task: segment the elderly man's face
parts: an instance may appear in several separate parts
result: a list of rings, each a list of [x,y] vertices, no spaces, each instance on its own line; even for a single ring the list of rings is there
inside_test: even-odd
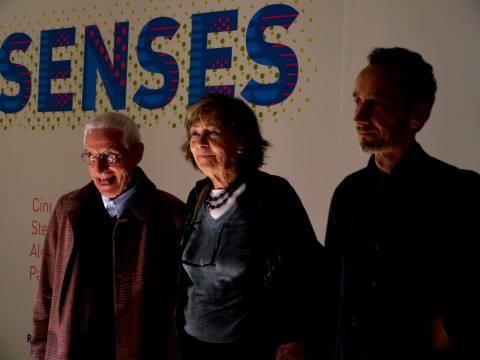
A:
[[[87,134],[85,140],[85,152],[96,156],[110,154],[115,155],[119,160],[110,165],[104,156],[97,158],[96,162],[92,164],[88,164],[88,168],[95,185],[102,195],[112,199],[120,195],[123,191],[127,189],[131,181],[136,166],[142,158],[143,154],[143,144],[139,143],[134,145],[128,150],[123,146],[123,135],[119,130],[113,129],[92,129]]]

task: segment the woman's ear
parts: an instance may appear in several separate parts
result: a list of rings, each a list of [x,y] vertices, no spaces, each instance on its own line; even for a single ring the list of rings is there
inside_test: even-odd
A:
[[[240,154],[245,152],[246,148],[246,146],[245,145],[247,140],[246,139],[243,135],[241,138],[237,139],[237,153]]]

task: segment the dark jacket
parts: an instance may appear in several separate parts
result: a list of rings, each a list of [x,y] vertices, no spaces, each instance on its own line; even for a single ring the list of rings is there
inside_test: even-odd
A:
[[[380,186],[380,174],[372,156],[367,167],[346,177],[335,190],[331,204],[325,244],[329,265],[328,273],[331,283],[327,293],[333,296],[327,310],[332,315],[330,332],[336,360],[451,359],[463,359],[467,349],[478,341],[478,322],[473,330],[470,324],[478,320],[479,262],[473,250],[480,239],[480,175],[472,171],[462,170],[429,156],[417,143]],[[444,320],[444,326],[453,342],[450,352],[441,354],[432,348],[429,329],[432,319],[440,315]]]
[[[317,240],[305,209],[293,188],[284,178],[258,171],[246,178],[246,189],[237,199],[238,205],[245,213],[254,238],[248,240],[254,244],[254,255],[257,272],[256,284],[257,300],[252,306],[252,311],[255,315],[256,323],[252,328],[253,335],[261,339],[262,343],[275,347],[283,343],[304,340],[312,335],[310,326],[318,326],[315,314],[319,311],[318,292],[318,284],[321,273],[320,268],[323,261],[323,247]],[[183,268],[181,268],[179,304],[177,308],[178,329],[184,329],[183,307],[186,301],[186,284],[189,280]],[[187,225],[190,220],[201,189],[212,182],[207,178],[198,182],[189,195],[187,202]]]
[[[113,271],[115,303],[116,358],[128,360],[141,359],[175,359],[177,351],[173,316],[176,297],[177,265],[175,256],[184,203],[174,196],[158,189],[138,167],[139,180],[137,190],[115,225],[112,239],[105,238],[106,242],[113,241]],[[36,294],[33,315],[33,331],[31,343],[31,359],[76,359],[79,350],[73,347],[79,343],[78,335],[87,316],[83,310],[89,307],[89,299],[83,291],[79,291],[79,248],[104,227],[98,217],[106,213],[100,195],[92,181],[85,187],[61,196],[52,214],[45,240],[38,288]]]

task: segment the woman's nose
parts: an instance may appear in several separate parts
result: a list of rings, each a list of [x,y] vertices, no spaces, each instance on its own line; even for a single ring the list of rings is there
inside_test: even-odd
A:
[[[209,134],[203,133],[199,135],[198,140],[198,144],[201,146],[208,146],[208,140],[207,135]]]

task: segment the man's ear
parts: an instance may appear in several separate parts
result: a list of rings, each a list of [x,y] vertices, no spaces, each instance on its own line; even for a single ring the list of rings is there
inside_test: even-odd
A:
[[[421,129],[424,126],[428,119],[429,119],[432,107],[430,104],[424,103],[419,105],[418,105],[412,110],[411,123],[411,127],[417,131]]]
[[[140,143],[142,142],[132,145],[134,146],[133,152],[134,150],[134,154],[136,161],[137,165],[142,160],[144,151],[144,143]]]

